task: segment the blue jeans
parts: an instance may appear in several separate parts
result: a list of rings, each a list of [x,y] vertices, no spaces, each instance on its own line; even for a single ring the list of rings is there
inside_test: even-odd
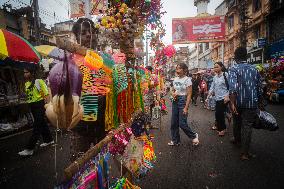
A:
[[[172,140],[175,144],[180,143],[180,140],[179,127],[183,130],[188,137],[192,139],[196,138],[196,133],[192,131],[192,129],[188,126],[187,119],[188,115],[184,115],[183,112],[183,110],[186,104],[186,96],[178,96],[176,100],[172,102],[172,110],[171,129],[171,134]]]

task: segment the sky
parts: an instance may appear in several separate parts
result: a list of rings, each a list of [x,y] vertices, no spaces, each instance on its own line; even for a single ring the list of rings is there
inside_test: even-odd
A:
[[[197,9],[194,5],[194,0],[162,0],[163,6],[163,11],[168,12],[162,17],[162,21],[165,25],[166,35],[163,40],[166,45],[171,44],[172,39],[171,38],[172,31],[171,30],[172,18],[193,17],[197,15]],[[42,22],[46,24],[49,29],[54,23],[69,20],[68,12],[69,6],[68,0],[38,0],[40,9],[40,15]],[[2,5],[6,2],[11,3],[13,7],[19,8],[30,4],[30,0],[0,0],[0,5]],[[210,0],[208,7],[208,11],[210,14],[214,14],[216,6],[217,8],[223,0]],[[54,19],[54,12],[56,16]]]

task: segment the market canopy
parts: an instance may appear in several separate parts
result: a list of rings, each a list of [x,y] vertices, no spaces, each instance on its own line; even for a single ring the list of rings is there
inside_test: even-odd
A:
[[[30,43],[25,39],[20,36],[8,31],[4,29],[0,29],[0,60],[10,62],[8,61],[15,62],[21,62],[38,64],[39,63],[41,59],[40,55]]]

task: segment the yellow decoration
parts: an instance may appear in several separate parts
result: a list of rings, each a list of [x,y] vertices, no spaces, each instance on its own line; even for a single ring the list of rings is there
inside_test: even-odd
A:
[[[117,13],[116,16],[117,18],[121,18],[121,14],[119,13]]]
[[[126,4],[124,3],[120,6],[123,8],[128,8]]]
[[[84,59],[86,62],[86,64],[91,70],[98,69],[102,68],[103,64],[103,58],[93,51],[92,50],[88,50],[86,55]]]
[[[96,24],[95,27],[96,29],[100,28],[100,24]]]
[[[113,16],[111,17],[110,17],[109,21],[110,19],[110,22],[114,23],[115,22],[115,18]]]
[[[124,14],[125,13],[125,9],[123,8],[122,7],[119,11],[119,12]]]
[[[114,115],[113,98],[113,85],[110,86],[110,91],[106,96],[106,102],[105,119],[105,131],[108,131],[114,128],[115,124],[114,123]]]
[[[107,24],[107,20],[105,16],[103,19],[102,17],[101,25],[106,26]]]

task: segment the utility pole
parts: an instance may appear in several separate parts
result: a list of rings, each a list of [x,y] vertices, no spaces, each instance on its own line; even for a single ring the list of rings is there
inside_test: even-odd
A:
[[[33,7],[34,17],[34,27],[35,39],[35,43],[36,45],[40,45],[40,25],[39,10],[38,0],[33,0],[32,7]]]
[[[146,65],[147,67],[149,63],[148,56],[148,30],[146,27]]]

